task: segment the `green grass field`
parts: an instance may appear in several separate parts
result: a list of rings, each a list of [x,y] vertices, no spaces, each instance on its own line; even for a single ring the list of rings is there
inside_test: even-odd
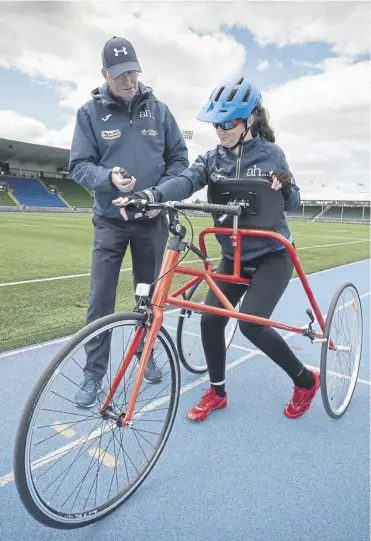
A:
[[[89,274],[90,269],[93,229],[90,215],[40,215],[0,213],[0,351],[37,343],[48,339],[69,335],[84,326],[88,304],[89,276],[72,277],[49,281],[4,286],[5,283]],[[370,227],[365,225],[335,224],[292,221],[290,225],[304,270],[309,273],[370,257]],[[134,304],[130,252],[123,262],[117,297],[116,311],[131,310]],[[191,218],[197,234],[211,222],[210,218]],[[208,242],[208,254],[216,259],[219,255],[219,244],[211,236]],[[197,258],[191,253],[186,259],[193,261]],[[202,266],[199,262],[191,265]]]

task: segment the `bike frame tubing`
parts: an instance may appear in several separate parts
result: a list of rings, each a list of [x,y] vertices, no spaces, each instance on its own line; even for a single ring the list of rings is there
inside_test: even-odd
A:
[[[250,281],[240,276],[242,238],[246,236],[254,236],[272,239],[284,245],[290,256],[312,307],[320,327],[323,333],[325,323],[295,250],[290,242],[283,236],[272,231],[260,230],[238,230],[235,234],[231,228],[216,228],[212,227],[201,231],[199,238],[200,248],[206,255],[205,236],[209,234],[229,235],[234,247],[234,275],[225,275],[213,272],[210,264],[204,262],[205,270],[178,266],[180,255],[179,250],[167,249],[164,257],[159,275],[163,277],[158,280],[151,300],[153,318],[144,340],[144,346],[138,368],[138,373],[130,397],[126,413],[120,425],[125,426],[132,420],[135,405],[144,376],[145,369],[158,333],[163,323],[164,306],[168,304],[185,309],[192,309],[262,325],[276,328],[303,335],[303,328],[288,325],[260,317],[241,313],[233,307],[215,282],[217,280],[233,283],[248,284]],[[200,280],[204,279],[225,308],[218,308],[177,298]],[[112,388],[104,400],[100,412],[109,405],[126,370],[139,344],[144,331],[142,327],[138,327],[132,343],[127,354],[123,360],[113,383]],[[191,275],[192,279],[169,296],[169,291],[175,274]],[[315,338],[322,339],[324,335],[317,333],[312,333]]]
[[[172,281],[176,267],[180,257],[180,253],[175,250],[168,249],[163,260],[159,276],[164,276],[157,283],[151,301],[153,318],[147,333],[143,327],[139,325],[128,351],[122,361],[115,378],[111,389],[105,398],[99,411],[101,414],[105,408],[109,406],[124,374],[132,359],[139,345],[144,333],[145,333],[143,350],[138,367],[138,371],[123,420],[119,422],[121,426],[125,426],[129,424],[132,419],[135,406],[144,377],[145,370],[158,333],[163,323],[163,309]]]
[[[218,280],[230,283],[248,284],[249,280],[240,276],[241,260],[241,252],[242,238],[246,236],[254,237],[260,237],[272,239],[284,245],[291,258],[315,315],[320,327],[323,333],[325,325],[322,315],[306,277],[299,259],[295,250],[291,243],[284,237],[276,232],[264,230],[238,230],[234,234],[232,229],[211,227],[202,231],[199,236],[199,244],[202,252],[207,255],[205,240],[205,235],[210,234],[228,235],[231,239],[234,247],[234,271],[233,275],[227,275],[211,272],[210,266],[205,263],[205,271],[195,269],[186,267],[177,267],[174,271],[178,274],[183,274],[198,277],[198,281],[204,278],[224,307],[227,307],[229,303],[223,294],[215,283],[211,286],[211,281]],[[233,309],[234,314],[228,313],[222,309],[197,304],[198,310],[221,315],[228,317],[233,317],[254,323],[275,327],[297,333],[302,333],[302,329],[297,327],[290,326],[278,323],[271,320],[246,314],[240,314]],[[194,279],[181,287],[167,298],[166,303],[184,308],[196,308],[196,303],[192,303],[188,301],[180,300],[176,298],[195,283]],[[316,333],[315,338],[322,338],[324,336]]]

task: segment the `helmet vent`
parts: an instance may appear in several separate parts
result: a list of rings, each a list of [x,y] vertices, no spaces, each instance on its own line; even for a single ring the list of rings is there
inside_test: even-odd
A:
[[[241,85],[243,83],[244,79],[243,77],[238,81],[237,85]]]
[[[247,103],[249,100],[251,93],[251,88],[250,85],[242,101],[243,103]]]
[[[215,98],[215,101],[218,101],[221,95],[225,89],[225,87],[222,87],[217,94]]]
[[[233,89],[228,98],[226,101],[230,103],[236,94],[238,90],[236,87],[235,89]]]

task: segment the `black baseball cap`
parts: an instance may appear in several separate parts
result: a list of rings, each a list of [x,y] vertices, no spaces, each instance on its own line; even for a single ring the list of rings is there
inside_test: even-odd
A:
[[[103,67],[108,73],[110,77],[114,79],[118,77],[122,74],[128,71],[135,71],[140,72],[142,71],[138,62],[135,51],[131,43],[123,38],[114,36],[114,37],[105,43],[102,53],[102,63]]]

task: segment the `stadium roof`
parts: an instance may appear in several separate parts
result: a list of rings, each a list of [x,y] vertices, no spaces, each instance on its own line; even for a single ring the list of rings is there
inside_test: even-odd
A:
[[[54,164],[58,167],[68,167],[70,149],[54,147],[4,139],[0,139],[0,162],[5,162],[14,159],[22,163],[26,163],[30,162],[35,163],[41,166],[45,164]]]
[[[306,201],[320,201],[324,203],[336,201],[353,202],[370,202],[370,193],[362,192],[355,193],[350,192],[334,193],[332,195],[328,192],[308,192],[304,190],[301,190],[301,198]]]
[[[0,138],[0,162],[5,162],[14,159],[25,164],[31,162],[41,166],[51,164],[68,169],[70,149],[54,147]],[[335,193],[327,191],[308,192],[302,190],[301,196],[304,201],[320,201],[325,203],[336,201],[370,202],[370,193],[355,192],[351,193]],[[199,197],[199,194],[194,194],[189,200]]]

